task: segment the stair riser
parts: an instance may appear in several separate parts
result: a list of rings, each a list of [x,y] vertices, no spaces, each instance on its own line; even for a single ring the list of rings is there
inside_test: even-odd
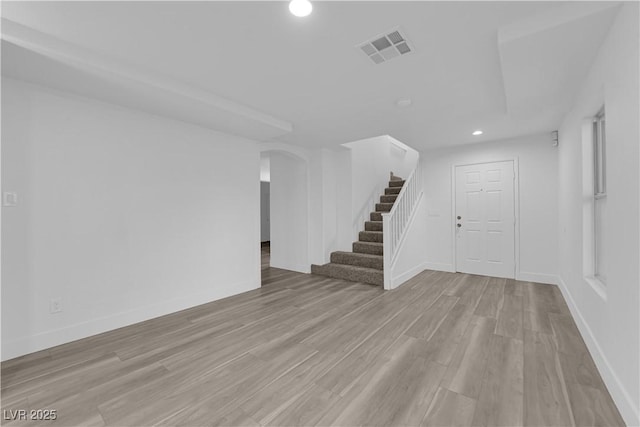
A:
[[[380,197],[380,202],[383,203],[393,203],[396,201],[397,197],[397,195],[384,195]]]
[[[393,203],[377,203],[375,206],[376,211],[379,212],[388,212],[392,209],[393,205]]]
[[[369,245],[362,243],[358,242],[354,242],[352,246],[352,250],[356,253],[360,253],[378,255],[383,255],[383,249],[382,245]]]
[[[383,236],[381,232],[380,232],[363,231],[359,233],[359,240],[363,242],[369,242],[382,243],[383,241]]]
[[[389,187],[402,187],[404,185],[405,181],[403,180],[401,181],[390,181],[389,183]]]
[[[383,285],[384,277],[383,272],[378,270],[373,270],[365,272],[350,270],[348,266],[332,265],[316,266],[312,264],[312,273],[349,281],[367,283],[381,286]]]
[[[371,214],[370,212],[370,217],[371,221],[382,221],[382,214],[378,212],[372,212]]]
[[[385,189],[385,195],[395,195],[399,194],[402,188],[403,187],[391,187]]]
[[[383,231],[383,225],[381,221],[369,221],[365,222],[365,231]]]
[[[374,257],[376,258],[369,257],[359,256],[359,254],[351,253],[347,254],[343,253],[332,253],[330,258],[331,263],[350,265],[361,267],[378,269],[379,270],[383,270],[383,257]]]

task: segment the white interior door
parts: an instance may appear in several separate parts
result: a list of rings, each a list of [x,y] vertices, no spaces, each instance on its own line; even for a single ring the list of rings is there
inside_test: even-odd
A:
[[[515,243],[514,166],[513,161],[499,162],[460,166],[455,167],[455,185],[456,269],[461,272],[498,277],[515,278]]]

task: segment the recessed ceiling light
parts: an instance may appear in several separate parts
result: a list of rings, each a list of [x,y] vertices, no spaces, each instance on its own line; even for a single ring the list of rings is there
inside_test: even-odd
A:
[[[412,100],[410,98],[407,98],[403,99],[399,99],[396,103],[396,105],[400,108],[404,108],[408,107],[412,104]]]
[[[311,2],[308,0],[291,0],[289,4],[289,9],[292,14],[298,17],[303,17],[307,16],[311,13],[313,8]]]
[[[483,131],[481,130],[477,130],[473,132],[472,135],[476,136],[484,134],[483,133]]]

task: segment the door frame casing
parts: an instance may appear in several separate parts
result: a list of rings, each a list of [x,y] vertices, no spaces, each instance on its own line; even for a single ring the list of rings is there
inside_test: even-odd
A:
[[[456,167],[503,162],[513,162],[514,182],[513,188],[514,190],[514,276],[515,280],[520,280],[520,214],[519,191],[519,159],[516,155],[515,157],[475,162],[469,162],[453,163],[451,167],[451,210],[452,214],[451,218],[452,260],[453,272],[457,272],[457,244],[455,220],[456,212]]]

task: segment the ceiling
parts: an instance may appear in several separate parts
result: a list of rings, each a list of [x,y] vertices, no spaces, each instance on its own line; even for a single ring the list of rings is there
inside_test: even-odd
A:
[[[261,1],[257,2],[86,2],[2,2],[3,75],[27,80],[264,141],[280,141],[304,147],[329,147],[386,133],[419,150],[445,146],[500,139],[555,130],[568,109],[617,12],[617,2],[539,2],[315,1],[312,15],[300,19],[289,14],[286,2]],[[414,53],[375,65],[355,46],[399,25],[414,49]],[[396,101],[411,98],[411,106],[398,109]],[[483,129],[483,136],[473,137],[471,131]]]

